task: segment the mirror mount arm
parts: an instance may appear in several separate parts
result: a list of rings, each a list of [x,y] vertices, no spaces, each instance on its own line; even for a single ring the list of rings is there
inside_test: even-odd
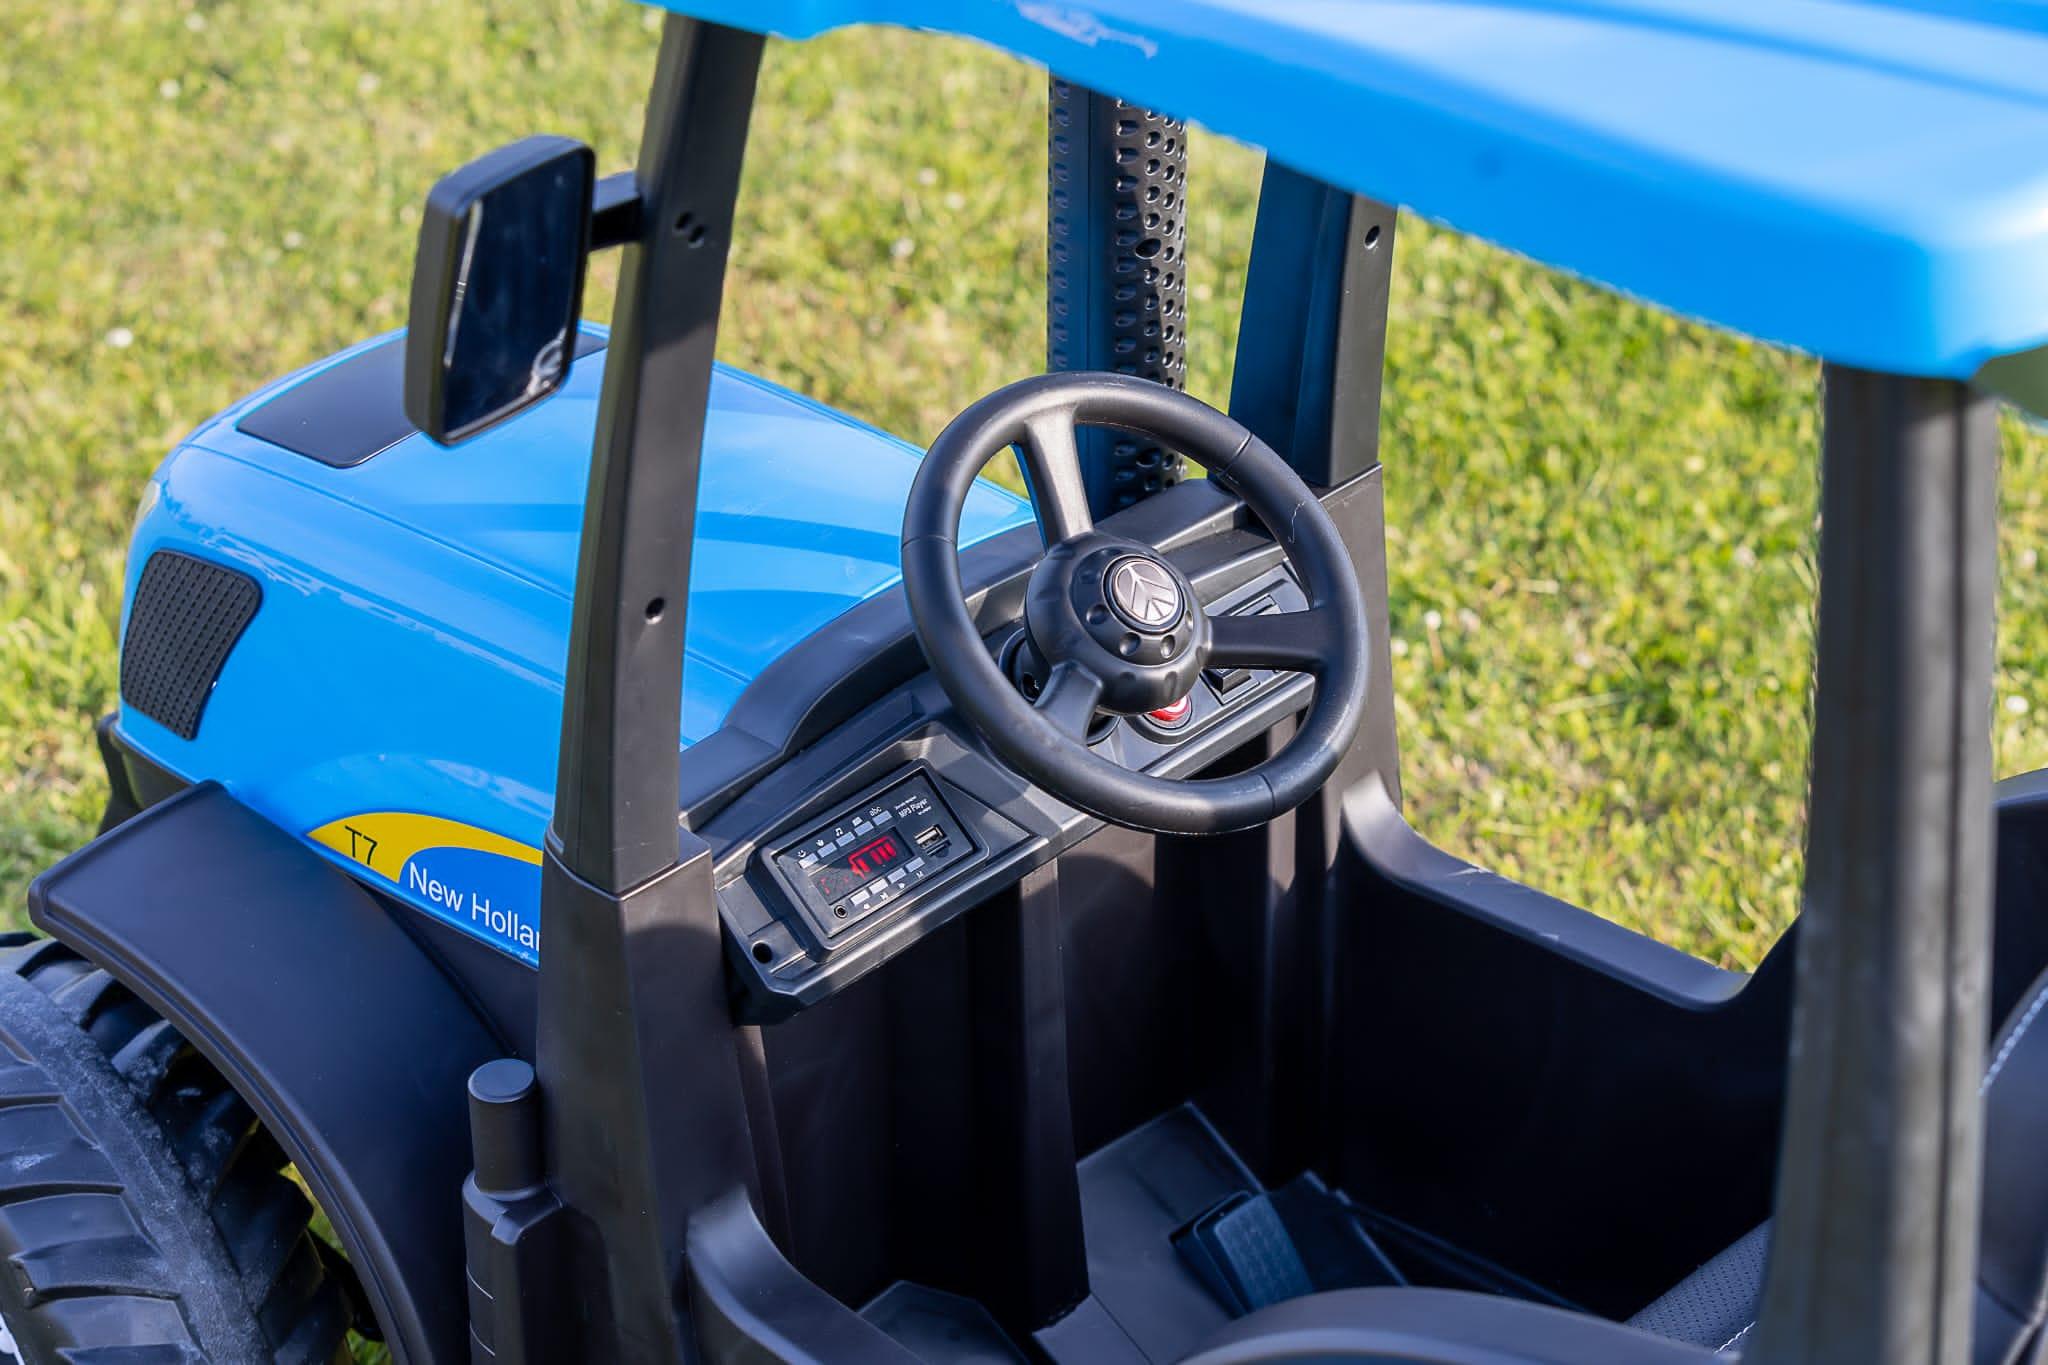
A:
[[[636,173],[629,170],[609,175],[597,181],[593,194],[590,246],[593,251],[622,246],[639,238],[641,227],[642,199]]]

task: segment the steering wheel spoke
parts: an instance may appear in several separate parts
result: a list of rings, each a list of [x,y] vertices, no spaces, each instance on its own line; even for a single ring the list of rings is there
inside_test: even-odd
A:
[[[1210,667],[1254,667],[1319,674],[1330,655],[1332,641],[1340,638],[1333,610],[1326,607],[1315,607],[1302,611],[1239,616],[1225,615],[1210,618]]]
[[[1025,419],[1025,435],[1017,442],[1043,542],[1048,546],[1077,537],[1091,530],[1093,525],[1079,459],[1074,411],[1066,406],[1035,413]]]
[[[1085,743],[1087,734],[1093,723],[1103,688],[1102,680],[1080,664],[1063,662],[1055,666],[1035,705],[1035,710],[1065,736]]]

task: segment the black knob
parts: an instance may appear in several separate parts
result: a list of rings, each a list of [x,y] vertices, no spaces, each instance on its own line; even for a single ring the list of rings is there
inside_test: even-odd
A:
[[[540,1185],[545,1173],[541,1153],[539,1094],[533,1066],[517,1058],[503,1058],[486,1063],[473,1070],[468,1085],[475,1181],[480,1191],[504,1196]]]

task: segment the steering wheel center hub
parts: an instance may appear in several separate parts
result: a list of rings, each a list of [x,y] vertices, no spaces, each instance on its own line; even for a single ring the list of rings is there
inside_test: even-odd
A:
[[[1207,619],[1191,584],[1173,567],[1137,543],[1091,531],[1052,547],[1038,566],[1025,593],[1025,626],[1035,648],[1051,664],[1066,660],[1082,664],[1103,683],[1102,709],[1128,714],[1153,710],[1186,694],[1207,655]]]
[[[1171,572],[1163,565],[1147,556],[1134,554],[1112,561],[1104,575],[1104,595],[1107,603],[1123,621],[1135,629],[1149,635],[1162,635],[1179,623],[1185,610],[1183,595]]]

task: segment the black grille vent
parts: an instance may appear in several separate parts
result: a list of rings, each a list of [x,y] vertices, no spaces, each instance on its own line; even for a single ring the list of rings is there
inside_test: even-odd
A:
[[[195,738],[205,705],[228,656],[261,603],[261,591],[256,581],[244,574],[178,552],[162,550],[152,555],[144,568],[132,604],[121,659],[120,690],[125,703],[184,738]]]

